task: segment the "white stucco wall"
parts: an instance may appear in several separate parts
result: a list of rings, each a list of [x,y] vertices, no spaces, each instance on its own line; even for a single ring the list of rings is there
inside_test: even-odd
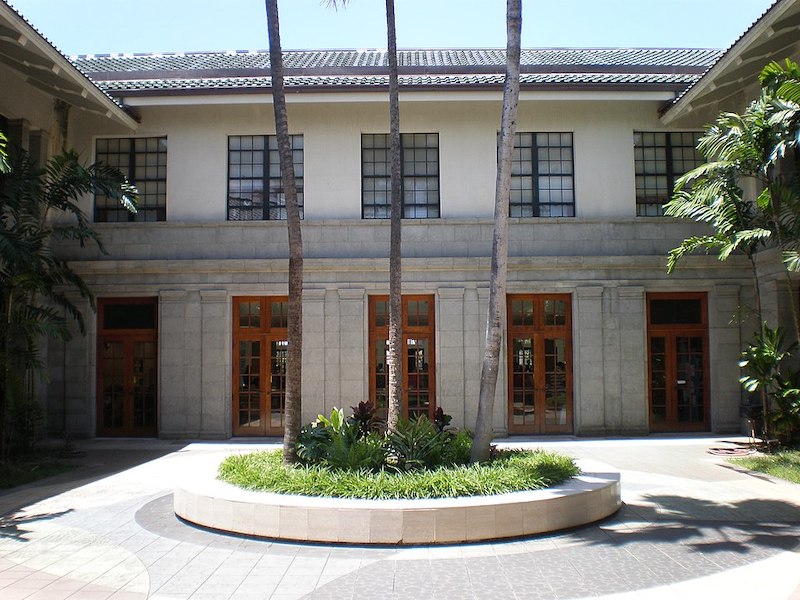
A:
[[[573,132],[573,143],[577,218],[615,218],[635,216],[632,134],[634,130],[664,130],[657,113],[663,100],[649,96],[638,100],[630,94],[583,99],[574,92],[569,98],[538,96],[521,100],[518,123],[519,132]],[[136,136],[168,136],[167,221],[216,222],[226,219],[227,139],[229,135],[274,134],[272,107],[264,96],[239,97],[236,103],[206,102],[188,97],[160,107],[151,100],[136,108],[142,118]],[[381,95],[328,94],[325,102],[290,99],[289,112],[290,131],[304,135],[305,215],[306,220],[361,219],[361,134],[388,132],[388,108]],[[439,134],[441,218],[492,217],[495,176],[496,138],[500,116],[500,98],[470,92],[443,96],[409,94],[401,102],[401,128],[404,133],[422,132]],[[84,129],[95,132],[95,137],[78,140],[79,147],[91,148],[97,135],[97,127]],[[99,135],[131,135],[123,133],[104,132]]]

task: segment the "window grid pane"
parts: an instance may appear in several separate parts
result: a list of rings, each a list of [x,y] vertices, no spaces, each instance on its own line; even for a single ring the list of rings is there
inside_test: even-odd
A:
[[[635,181],[637,216],[663,216],[663,206],[670,198],[676,179],[705,162],[704,156],[696,149],[697,140],[703,132],[634,132]]]
[[[139,191],[139,196],[136,214],[129,212],[117,200],[101,194],[95,194],[95,208],[94,221],[99,222],[149,222],[166,220],[167,137],[152,137],[150,138],[129,138],[99,139],[96,143],[96,161],[119,169]]]
[[[402,218],[438,218],[440,214],[439,183],[438,134],[401,134],[401,153],[402,159],[401,172]],[[362,214],[364,219],[389,218],[391,209],[390,150],[389,134],[362,134]]]
[[[571,132],[536,133],[531,132],[515,134],[512,163],[511,194],[509,208],[509,217],[571,217],[575,215],[574,181],[573,172],[573,138]]]
[[[228,199],[227,204],[228,220],[235,221],[272,220],[286,220],[285,196],[281,175],[277,136],[255,135],[257,136],[228,136]],[[302,219],[304,202],[303,193],[303,135],[291,135],[290,140],[294,167],[298,206]]]

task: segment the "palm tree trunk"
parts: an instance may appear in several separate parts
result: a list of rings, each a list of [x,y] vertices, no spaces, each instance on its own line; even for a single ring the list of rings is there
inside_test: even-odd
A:
[[[287,213],[288,243],[289,250],[287,347],[284,434],[283,450],[285,464],[297,463],[296,440],[301,427],[302,328],[303,247],[299,212],[284,90],[282,54],[277,0],[266,0],[269,42],[272,90],[276,132],[279,150],[282,182]]]
[[[486,461],[489,457],[491,441],[493,437],[492,416],[498,376],[503,326],[503,318],[508,260],[508,210],[510,191],[512,155],[515,135],[519,94],[521,29],[521,0],[507,0],[507,36],[506,69],[499,147],[495,197],[494,226],[488,312],[487,316],[486,337],[481,373],[479,403],[471,458],[472,462]]]
[[[401,235],[402,198],[401,181],[401,153],[399,99],[399,85],[396,38],[394,0],[386,0],[387,39],[389,71],[390,153],[390,203],[389,306],[388,373],[389,383],[388,416],[387,425],[388,431],[394,431],[401,413],[403,396],[402,357],[402,296]]]

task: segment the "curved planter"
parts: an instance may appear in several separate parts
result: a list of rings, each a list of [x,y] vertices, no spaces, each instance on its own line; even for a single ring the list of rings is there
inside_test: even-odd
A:
[[[535,534],[573,527],[600,520],[616,512],[621,505],[619,473],[585,473],[557,486],[548,489],[487,496],[416,500],[364,500],[294,496],[244,490],[216,480],[201,481],[176,488],[174,492],[174,511],[179,517],[202,526],[235,533],[288,540],[361,544],[425,544],[470,542]]]

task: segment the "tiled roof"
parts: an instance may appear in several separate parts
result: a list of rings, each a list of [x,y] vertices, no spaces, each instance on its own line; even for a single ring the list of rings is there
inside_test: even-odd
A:
[[[147,79],[100,81],[97,85],[110,93],[150,90],[208,90],[239,89],[246,90],[269,89],[270,77],[221,77],[215,78],[181,79]],[[535,86],[552,84],[561,85],[608,85],[621,84],[644,85],[676,85],[683,87],[693,83],[700,75],[644,74],[553,73],[549,74],[521,74],[521,85]],[[444,75],[400,76],[400,85],[412,87],[483,86],[499,86],[503,84],[503,75]],[[341,88],[365,86],[370,87],[388,86],[388,76],[333,76],[287,77],[284,82],[288,87],[303,88]]]
[[[114,95],[129,93],[190,92],[201,90],[251,90],[269,88],[269,54],[262,51],[238,51],[166,54],[105,55],[72,57],[73,62],[103,89]],[[679,91],[691,84],[718,58],[720,51],[705,49],[529,49],[521,51],[522,86],[659,86]],[[318,50],[284,52],[285,85],[299,89],[332,88],[383,87],[387,85],[387,53],[383,50]],[[401,50],[398,55],[402,87],[502,86],[505,66],[505,51],[499,49],[467,50]]]

